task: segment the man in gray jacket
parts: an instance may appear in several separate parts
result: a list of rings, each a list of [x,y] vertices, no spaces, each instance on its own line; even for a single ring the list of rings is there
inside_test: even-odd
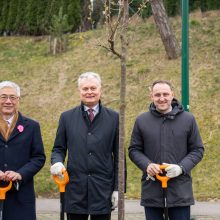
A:
[[[134,125],[129,148],[129,158],[143,171],[142,182],[142,188],[141,205],[145,207],[146,220],[164,220],[164,207],[163,192],[160,181],[155,178],[155,174],[161,174],[160,165],[165,163],[168,165],[166,169],[166,176],[170,178],[167,190],[167,203],[169,220],[190,220],[190,205],[194,204],[192,188],[191,170],[199,163],[203,156],[204,148],[196,122],[194,117],[191,113],[184,111],[183,107],[174,97],[174,93],[172,85],[168,81],[158,80],[153,83],[151,87],[151,96],[152,102],[148,111],[138,116]]]
[[[118,169],[119,125],[119,117],[118,113],[101,105],[100,99],[101,95],[101,80],[98,74],[91,72],[87,72],[80,75],[78,82],[81,103],[82,104],[61,114],[51,158],[52,165],[50,170],[52,175],[62,175],[63,164],[68,151],[67,170],[71,181],[66,185],[65,200],[65,209],[69,220],[87,220],[90,215],[91,220],[111,220],[111,210],[117,207],[118,199]]]

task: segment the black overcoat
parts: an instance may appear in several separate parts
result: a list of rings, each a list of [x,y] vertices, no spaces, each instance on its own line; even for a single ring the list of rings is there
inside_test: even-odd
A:
[[[118,128],[119,124],[119,117],[117,112],[100,105],[99,112],[94,119],[92,123],[89,121],[87,112],[84,111],[83,104],[61,114],[51,158],[52,164],[59,162],[64,162],[67,151],[68,151],[67,170],[70,177],[70,182],[67,184],[65,196],[65,211],[69,213],[86,214],[107,214],[111,212],[111,196],[113,191],[118,189],[118,138],[119,132]]]
[[[131,138],[131,142],[129,148],[129,158],[143,171],[142,182],[141,205],[151,207],[163,207],[163,194],[161,184],[158,180],[154,181],[150,180],[146,180],[147,175],[146,171],[147,167],[150,163],[162,164],[163,163],[177,164],[183,168],[183,174],[175,178],[173,178],[168,181],[167,195],[167,203],[168,207],[183,206],[188,206],[194,204],[194,201],[192,189],[192,181],[190,172],[203,157],[204,147],[202,142],[197,124],[193,115],[189,112],[185,112],[180,104],[174,99],[172,103],[173,110],[166,114],[162,114],[156,111],[155,105],[151,104],[149,112],[146,112],[137,117],[133,130]]]
[[[4,202],[3,216],[3,220],[36,220],[35,198],[34,185],[33,178],[36,173],[42,168],[45,162],[45,156],[44,151],[39,124],[35,121],[23,116],[19,112],[18,120],[14,129],[9,138],[7,142],[0,133],[0,170],[4,171],[11,170],[17,172],[21,174],[22,178],[21,186],[19,191],[11,190],[6,193],[6,199]],[[17,128],[19,125],[23,127],[23,131]]]

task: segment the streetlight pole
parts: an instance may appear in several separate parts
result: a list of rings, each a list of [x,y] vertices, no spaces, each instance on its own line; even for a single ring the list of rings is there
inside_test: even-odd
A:
[[[186,111],[189,111],[189,0],[182,0],[182,103]]]

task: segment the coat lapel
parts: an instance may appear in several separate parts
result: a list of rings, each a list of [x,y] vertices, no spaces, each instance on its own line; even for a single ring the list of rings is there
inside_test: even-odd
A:
[[[15,137],[20,134],[25,130],[28,125],[27,119],[23,117],[21,113],[19,111],[18,119],[16,124],[9,138],[8,137],[8,141],[9,141]]]

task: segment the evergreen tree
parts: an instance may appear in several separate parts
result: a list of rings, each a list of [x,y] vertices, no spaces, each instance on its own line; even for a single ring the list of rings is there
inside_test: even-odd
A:
[[[26,16],[25,16],[27,8],[27,1],[25,0],[18,0],[17,9],[17,14],[15,22],[15,32],[19,34],[23,34],[22,35],[26,34],[27,30],[26,25]]]
[[[220,9],[220,1],[218,0],[209,0],[208,3],[208,10],[213,10]]]
[[[2,21],[3,19],[2,14],[4,2],[4,0],[0,0],[0,35],[2,35],[2,30],[3,32],[2,27]]]
[[[38,7],[38,1],[34,0],[27,0],[27,6],[26,21],[26,25],[28,34],[33,35],[37,34],[37,23],[38,25],[37,21]]]
[[[15,31],[15,24],[17,13],[18,4],[17,0],[10,0],[8,11],[8,17],[6,25],[6,29],[8,30],[9,34],[13,34]]]
[[[144,2],[143,0],[133,0],[129,5],[129,15],[133,15],[134,14],[138,12],[136,11],[138,11],[140,7]],[[152,15],[151,7],[149,3],[146,3],[146,7],[141,10],[140,13],[140,14],[142,18],[146,18]]]
[[[50,0],[38,0],[37,11],[37,34],[40,35],[47,33],[47,26],[46,28],[47,22],[45,20],[45,4],[47,5],[49,1]]]
[[[76,31],[80,24],[81,20],[81,15],[80,0],[76,0],[74,1],[70,1],[68,5],[67,10],[68,21],[69,25],[71,25],[72,28],[71,29],[72,32]]]
[[[53,0],[47,0],[45,3],[44,9],[45,7],[44,14],[44,20],[45,32],[47,33],[49,32],[49,28],[51,24],[52,11],[51,10],[51,1]]]
[[[52,22],[50,28],[50,35],[51,33],[50,42],[50,52],[55,55],[55,54],[63,52],[67,50],[67,48],[68,38],[67,40],[68,35],[65,35],[71,28],[68,23],[68,19],[67,14],[63,14],[63,11],[62,6],[59,10],[59,11],[58,15],[53,15],[52,20]]]
[[[3,4],[1,14],[2,19],[1,20],[1,24],[0,29],[2,33],[2,34],[7,35],[8,33],[8,31],[6,27],[7,23],[8,15],[9,10],[10,0],[6,1],[3,1]]]
[[[174,0],[176,1],[170,0],[165,0],[164,3],[165,9],[166,7],[166,11],[169,17],[170,16],[176,16],[178,13],[179,15],[180,7],[181,0]]]

